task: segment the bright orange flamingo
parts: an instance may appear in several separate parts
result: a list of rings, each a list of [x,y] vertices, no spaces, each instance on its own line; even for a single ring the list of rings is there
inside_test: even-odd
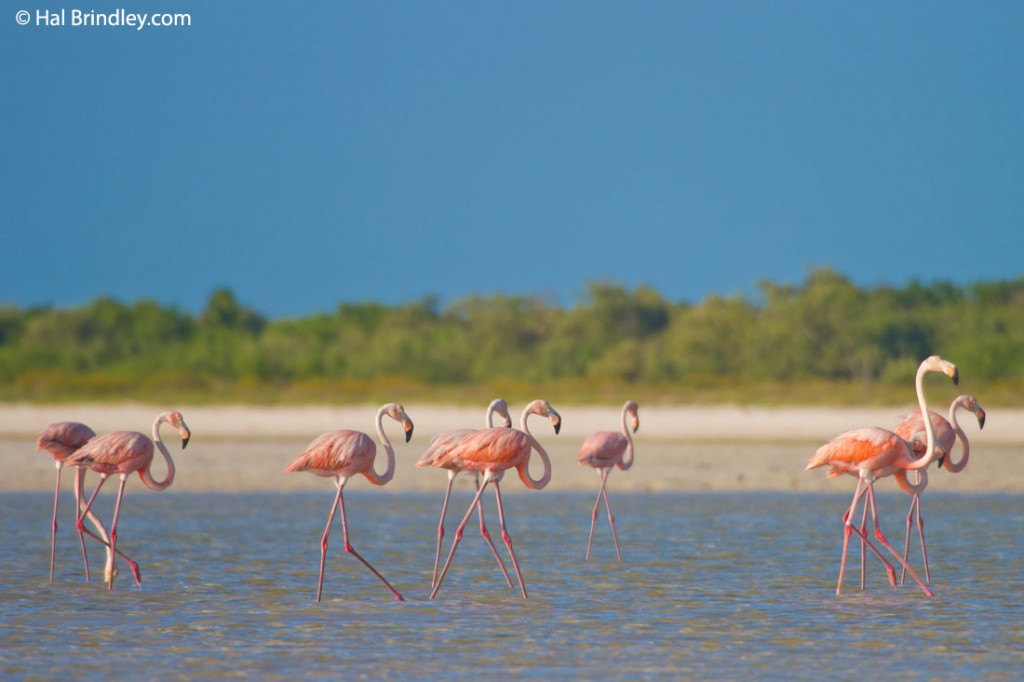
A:
[[[439,521],[437,542],[431,587],[436,583],[442,540],[444,536],[444,523],[448,504],[455,477],[464,470],[461,462],[447,456],[453,445],[468,434],[472,433],[474,429],[461,429],[443,433],[434,438],[430,445],[417,463],[418,467],[431,466],[448,470],[448,483]],[[500,415],[506,428],[511,427],[512,423],[507,404],[504,400],[499,398],[492,401],[485,412],[485,428],[494,427],[493,418],[495,414]],[[498,563],[500,569],[509,588],[513,587],[510,577],[485,525],[483,507],[481,503],[478,507],[481,534]],[[475,490],[480,489],[479,472],[474,472]]]
[[[152,426],[152,439],[141,433],[130,431],[118,431],[95,437],[66,460],[67,464],[91,469],[99,474],[100,478],[95,489],[78,518],[77,527],[80,534],[85,531],[83,522],[105,480],[112,474],[119,474],[120,480],[109,537],[110,541],[105,570],[105,580],[111,590],[116,574],[115,560],[117,537],[117,527],[124,490],[128,475],[137,471],[144,485],[151,490],[161,491],[169,487],[175,479],[175,466],[168,450],[162,441],[159,432],[160,426],[165,422],[177,429],[182,440],[182,450],[187,446],[191,433],[179,411],[166,411],[157,416]],[[162,482],[152,479],[150,468],[156,447],[166,461],[167,473]],[[135,578],[140,581],[138,573]]]
[[[400,403],[387,403],[378,410],[375,423],[378,439],[385,449],[387,460],[385,471],[378,474],[374,469],[376,453],[376,444],[366,433],[345,429],[324,434],[312,441],[302,454],[285,469],[287,473],[306,471],[322,477],[335,477],[337,491],[320,544],[321,553],[316,602],[321,600],[329,533],[336,511],[340,508],[345,549],[380,579],[397,600],[404,601],[402,595],[350,545],[343,495],[343,490],[348,479],[357,474],[363,474],[372,484],[382,486],[391,480],[395,471],[395,457],[394,450],[383,429],[383,417],[387,416],[403,425],[406,443],[411,438],[414,426]]]
[[[975,414],[980,429],[984,428],[986,413],[973,396],[961,395],[952,401],[949,407],[949,422],[935,411],[929,411],[929,417],[935,434],[938,465],[955,474],[963,470],[969,460],[970,446],[967,436],[958,422],[956,412],[960,407]],[[906,532],[903,558],[908,557],[911,531],[915,515],[926,579],[930,583],[930,572],[924,534],[924,523],[921,513],[920,496],[927,484],[927,479],[918,479],[917,485],[908,482],[906,472],[900,471],[894,475],[899,486],[913,496],[906,519]],[[922,438],[924,432],[923,419],[919,413],[910,413],[896,426],[896,433],[913,444],[916,453],[923,454],[926,446]],[[959,461],[952,460],[952,451],[958,438],[962,442],[963,454]],[[901,585],[905,577],[905,570],[900,577]],[[922,469],[917,475],[924,474]]]
[[[488,484],[493,481],[502,536],[514,568],[523,598],[527,597],[525,586],[506,526],[500,490],[500,481],[504,471],[515,467],[524,484],[530,489],[541,489],[547,485],[551,477],[550,459],[542,446],[530,433],[527,427],[528,415],[535,414],[549,418],[557,435],[561,424],[561,418],[557,411],[544,400],[535,400],[525,407],[521,417],[521,429],[491,428],[474,431],[456,442],[449,451],[448,457],[461,461],[465,471],[483,472],[483,481],[465,515],[457,528],[450,551],[430,595],[431,600],[435,597],[448,570],[467,523]],[[529,458],[535,449],[543,462],[543,475],[538,479],[533,479],[528,471]]]
[[[634,459],[633,442],[627,418],[629,419],[634,433],[639,428],[638,405],[634,400],[627,400],[623,406],[621,415],[622,433],[607,431],[597,432],[589,436],[584,442],[578,455],[578,466],[590,466],[597,470],[601,478],[600,488],[592,512],[592,520],[585,559],[589,560],[596,520],[600,503],[603,498],[605,504],[619,563],[622,559],[620,547],[613,516],[608,499],[606,489],[607,478],[613,467],[617,466],[622,470],[627,470],[633,465]]]
[[[806,470],[828,465],[830,470],[857,475],[858,481],[850,508],[843,517],[844,527],[843,553],[836,593],[840,595],[851,533],[855,531],[884,564],[891,585],[895,586],[895,570],[866,538],[866,533],[854,528],[853,522],[857,505],[862,495],[866,494],[873,520],[875,538],[905,566],[927,596],[933,596],[932,592],[894,549],[879,529],[873,486],[875,479],[894,473],[898,470],[922,470],[932,463],[936,454],[934,433],[930,420],[925,420],[926,440],[926,451],[920,458],[916,457],[910,444],[893,432],[875,427],[868,427],[845,432],[818,449],[806,466]],[[956,366],[936,356],[930,356],[921,363],[917,371],[915,383],[918,401],[923,416],[928,412],[923,389],[923,377],[926,372],[943,372],[958,383],[958,372]]]
[[[38,434],[36,442],[36,451],[46,450],[54,459],[57,470],[53,513],[51,547],[50,574],[50,583],[53,583],[56,533],[58,528],[57,519],[61,472],[66,460],[96,434],[89,426],[76,422],[67,421],[50,424]],[[104,544],[109,553],[109,540],[105,529],[99,519],[93,512],[89,511],[86,516],[96,529],[99,535],[85,528],[84,533]],[[85,470],[77,467],[74,490],[76,505],[76,521],[83,504],[81,491]],[[141,581],[138,564],[119,551],[117,552],[129,562],[137,582]],[[87,582],[90,577],[89,566],[83,536],[80,536]]]

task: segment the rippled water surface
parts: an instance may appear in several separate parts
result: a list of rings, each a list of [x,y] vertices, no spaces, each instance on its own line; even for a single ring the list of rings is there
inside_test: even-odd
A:
[[[911,583],[893,591],[877,561],[868,562],[867,591],[859,591],[856,552],[843,596],[834,596],[846,494],[611,494],[626,561],[617,564],[605,517],[599,518],[594,561],[583,561],[592,494],[511,490],[504,492],[508,522],[530,595],[527,601],[506,586],[472,523],[436,600],[428,600],[439,496],[360,489],[354,483],[346,497],[353,543],[409,600],[397,603],[365,569],[343,551],[337,520],[329,553],[323,603],[314,603],[320,537],[333,494],[328,484],[321,494],[158,494],[128,487],[118,545],[142,564],[144,585],[136,588],[124,566],[114,591],[85,582],[70,518],[61,526],[55,585],[48,585],[50,495],[39,493],[0,494],[0,675],[5,679],[41,678],[204,679],[234,675],[270,679],[331,677],[474,679],[486,668],[506,677],[558,678],[845,679],[860,677],[935,679],[1019,679],[1024,666],[1024,626],[1019,603],[1024,572],[1024,495],[936,494],[925,497],[935,598],[927,598]],[[881,512],[889,538],[901,546],[906,496],[880,494]],[[470,498],[459,493],[451,505],[448,540]],[[492,497],[488,498],[489,523],[501,547]],[[108,518],[113,497],[100,497],[98,506]],[[94,543],[90,555],[98,567],[103,557]]]

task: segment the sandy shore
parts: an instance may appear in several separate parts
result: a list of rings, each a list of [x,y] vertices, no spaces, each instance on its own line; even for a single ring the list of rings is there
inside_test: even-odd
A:
[[[641,406],[641,427],[635,437],[637,458],[632,470],[613,473],[609,484],[615,490],[652,491],[675,490],[763,490],[844,491],[852,488],[852,480],[827,480],[822,470],[804,472],[806,460],[820,444],[846,429],[870,425],[891,426],[912,407],[867,409],[664,406]],[[188,448],[182,453],[171,428],[164,431],[178,468],[174,491],[251,491],[331,488],[330,483],[310,475],[285,475],[282,470],[316,435],[340,428],[355,428],[372,433],[376,405],[336,407],[179,406],[194,434]],[[54,467],[48,455],[34,452],[34,435],[52,421],[75,420],[88,424],[99,433],[122,429],[148,432],[159,409],[143,405],[50,405],[0,404],[0,464],[4,469],[0,491],[52,490]],[[1024,410],[990,410],[982,432],[969,414],[963,421],[972,444],[970,466],[957,477],[933,469],[929,487],[934,490],[1024,492]],[[399,467],[386,492],[443,490],[447,478],[441,472],[413,466],[431,438],[443,431],[482,425],[483,410],[407,403],[406,408],[417,427],[411,443],[401,443],[400,431],[391,427]],[[592,471],[575,467],[576,453],[583,439],[593,431],[618,429],[619,408],[557,406],[563,418],[562,433],[556,437],[540,418],[531,419],[531,428],[552,457],[553,476],[549,489],[588,490],[596,488],[597,477]],[[520,482],[512,480],[502,490],[522,491]],[[457,484],[469,490],[472,481],[464,475]],[[351,482],[357,488],[372,488],[364,479]],[[162,476],[163,464],[155,464],[155,475]],[[532,469],[538,473],[541,462],[533,460]],[[134,478],[128,487],[142,488]]]

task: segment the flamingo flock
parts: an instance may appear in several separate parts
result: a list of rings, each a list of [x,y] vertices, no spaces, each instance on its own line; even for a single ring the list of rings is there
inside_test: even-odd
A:
[[[924,594],[933,597],[924,533],[921,496],[927,485],[927,468],[934,462],[950,473],[960,473],[968,463],[971,445],[956,417],[960,409],[973,413],[982,429],[987,415],[974,396],[960,395],[949,405],[948,420],[927,408],[923,381],[927,373],[942,373],[958,384],[958,368],[937,355],[922,360],[914,380],[919,410],[905,416],[892,430],[872,426],[846,431],[818,448],[804,469],[827,467],[828,478],[849,475],[857,478],[852,500],[842,517],[843,543],[836,594],[841,594],[852,535],[857,535],[861,546],[861,586],[864,590],[868,550],[881,561],[891,587],[898,587],[892,559],[902,567],[901,584],[908,573]],[[500,486],[506,470],[514,469],[527,489],[541,490],[551,481],[551,461],[544,447],[528,428],[528,418],[535,415],[549,420],[557,436],[563,417],[545,400],[535,400],[523,407],[518,428],[513,428],[508,404],[497,398],[486,409],[483,429],[461,429],[436,435],[415,465],[446,470],[448,479],[438,524],[429,599],[435,599],[452,567],[456,551],[474,511],[478,513],[480,533],[496,561],[508,589],[515,589],[507,568],[485,525],[482,497],[487,487],[493,485],[501,537],[523,599],[529,596],[507,524]],[[164,423],[177,431],[184,450],[192,434],[181,413],[175,410],[159,413],[152,425],[152,437],[134,431],[119,431],[97,436],[91,428],[78,422],[60,422],[47,426],[37,437],[35,450],[49,453],[57,467],[51,531],[50,583],[54,581],[60,479],[63,467],[75,467],[75,524],[82,553],[86,582],[91,578],[85,536],[101,544],[105,551],[104,582],[112,591],[117,574],[117,556],[126,560],[138,585],[142,585],[140,566],[119,548],[117,531],[127,477],[136,471],[145,487],[158,491],[168,489],[175,479],[175,463],[159,432]],[[376,440],[364,432],[345,428],[318,436],[284,471],[309,473],[334,480],[336,492],[320,542],[320,559],[315,601],[322,600],[329,538],[334,518],[340,512],[344,549],[378,579],[396,600],[405,601],[401,593],[351,545],[344,496],[346,483],[359,473],[378,487],[388,484],[396,472],[396,452],[384,428],[385,417],[402,425],[405,443],[410,441],[415,426],[401,403],[381,405],[375,417]],[[607,491],[608,476],[615,467],[626,472],[634,463],[633,435],[639,427],[639,405],[628,399],[621,409],[621,431],[599,431],[585,438],[577,457],[578,466],[592,467],[601,478],[593,508],[584,561],[590,561],[599,508],[604,504],[618,562],[622,562],[622,551]],[[893,547],[880,528],[874,490],[876,481],[892,475],[898,486],[912,496],[906,519],[906,535],[902,554]],[[443,565],[440,561],[445,533],[445,519],[455,477],[464,471],[474,475],[475,494],[457,526]],[[92,508],[105,479],[116,473],[120,479],[109,532]],[[910,536],[917,527],[925,579],[909,564]],[[167,466],[163,480],[153,479],[150,468],[157,450]],[[100,476],[87,501],[82,490],[87,469]],[[376,469],[377,443],[383,447],[386,459],[383,472]],[[542,469],[539,478],[530,473],[532,453],[538,456]],[[962,444],[959,460],[953,455],[957,440]],[[863,505],[859,527],[854,519],[859,505]],[[867,531],[867,514],[872,514],[873,533]]]

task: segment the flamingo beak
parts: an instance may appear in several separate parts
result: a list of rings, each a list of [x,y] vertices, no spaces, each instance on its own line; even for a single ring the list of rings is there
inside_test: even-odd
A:
[[[190,439],[191,435],[190,431],[185,430],[180,434],[182,437],[182,450],[184,450],[188,444]]]
[[[411,420],[404,421],[405,435],[405,440],[407,443],[411,440],[413,433],[414,426]]]
[[[983,429],[985,424],[986,418],[986,413],[979,408],[979,412],[977,416],[979,425],[979,428]]]

